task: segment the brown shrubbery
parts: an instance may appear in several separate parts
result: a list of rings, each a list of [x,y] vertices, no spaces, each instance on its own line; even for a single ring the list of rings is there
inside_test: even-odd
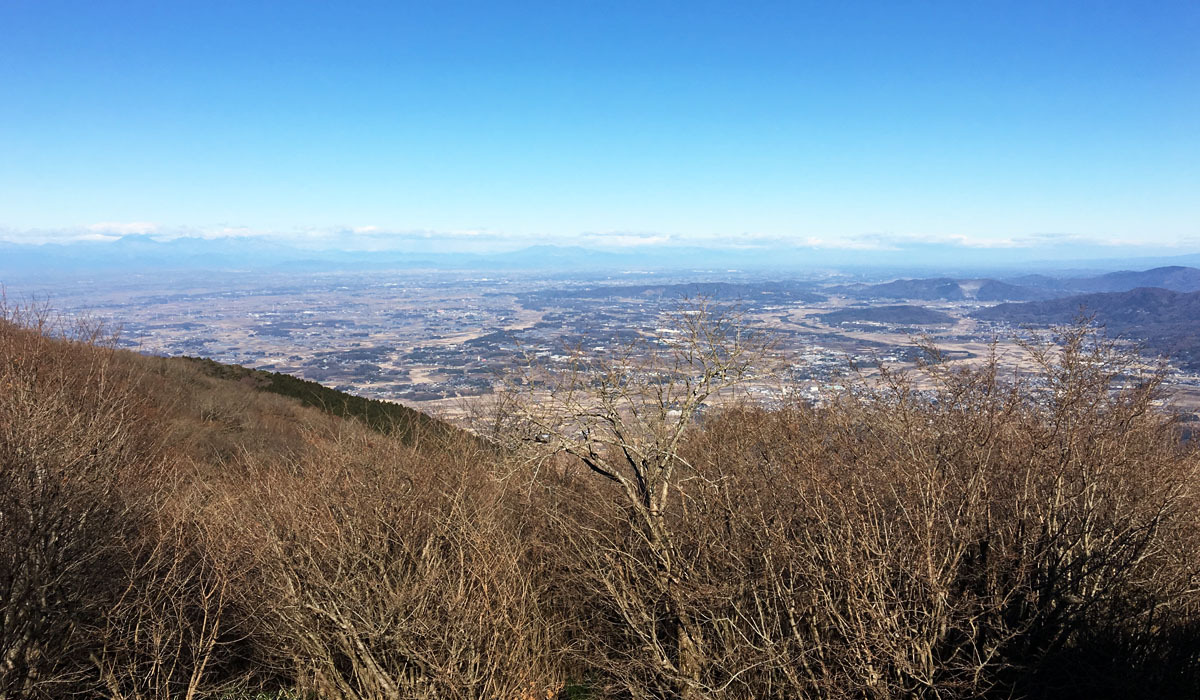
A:
[[[574,375],[531,372],[517,394],[503,397],[487,425],[498,445],[440,434],[408,443],[171,362],[110,350],[97,334],[50,326],[43,315],[14,315],[0,326],[0,698],[83,697],[540,698],[563,696],[662,698],[1195,696],[1200,690],[1200,461],[1158,402],[1158,377],[1081,326],[1028,351],[1037,370],[1016,378],[1002,376],[995,361],[964,371],[932,361],[920,380],[898,375],[850,382],[818,408],[797,402],[771,410],[739,403],[700,415],[715,394],[728,398],[759,359],[759,345],[741,333],[736,320],[702,308],[680,318],[680,332],[602,362],[588,357]]]
[[[719,687],[729,697],[850,695],[871,697],[1008,695],[1079,696],[1194,693],[1199,650],[1196,624],[1198,531],[1195,451],[1181,447],[1168,419],[1152,407],[1158,382],[1152,377],[1125,391],[1108,390],[1130,365],[1082,328],[1067,332],[1061,355],[1034,349],[1041,371],[1014,385],[999,382],[994,364],[966,372],[930,371],[939,381],[934,402],[897,376],[819,411],[801,405],[771,412],[747,408],[724,414],[697,434],[684,453],[698,477],[680,488],[676,542],[689,553],[696,609],[689,616],[709,621],[714,662],[705,695]]]
[[[120,595],[121,584],[113,575],[129,565],[137,530],[143,525],[143,487],[161,464],[160,448],[149,427],[149,408],[133,389],[128,367],[117,361],[113,352],[96,344],[97,336],[75,328],[63,340],[50,340],[45,316],[34,314],[11,319],[18,325],[0,320],[0,527],[0,697],[59,696],[72,689],[88,673],[86,660],[95,639],[103,635],[110,607]]]
[[[298,688],[322,698],[518,698],[528,694],[544,698],[557,681],[554,646],[537,604],[538,571],[523,559],[520,519],[507,511],[504,488],[484,468],[490,456],[467,443],[422,451],[358,433],[312,449],[304,459],[253,473],[237,486],[244,496],[229,506],[230,537],[253,543],[254,552],[245,566],[252,576],[250,605],[261,606],[255,633],[260,644]]]

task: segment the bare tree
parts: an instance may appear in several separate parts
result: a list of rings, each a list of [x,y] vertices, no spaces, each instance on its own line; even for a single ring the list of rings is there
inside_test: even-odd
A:
[[[768,347],[761,336],[750,331],[742,315],[702,299],[683,305],[665,331],[626,344],[598,357],[576,349],[564,365],[550,368],[530,361],[510,392],[500,394],[489,433],[513,447],[536,445],[532,460],[561,455],[578,461],[596,480],[598,511],[591,514],[601,520],[620,519],[605,530],[588,528],[576,514],[567,515],[562,533],[572,547],[568,556],[584,565],[593,586],[606,592],[628,635],[632,657],[622,660],[640,669],[627,679],[626,690],[638,696],[656,684],[683,698],[701,697],[705,691],[704,668],[710,661],[702,625],[692,617],[686,588],[690,585],[688,556],[676,543],[669,514],[673,491],[690,479],[704,480],[706,475],[684,459],[680,449],[685,436],[711,400],[735,401],[742,386],[766,357]],[[608,500],[616,510],[600,504]]]
[[[609,356],[525,372],[491,424],[494,434],[526,447],[543,500],[558,569],[542,595],[569,620],[580,670],[623,695],[639,698],[984,697],[1024,692],[1068,678],[1072,657],[1096,653],[1111,666],[1164,674],[1185,689],[1197,646],[1180,640],[1195,623],[1198,538],[1196,453],[1177,442],[1169,414],[1156,409],[1160,375],[1084,327],[1069,329],[1049,343],[1029,345],[1025,376],[1006,374],[995,354],[976,367],[952,366],[936,358],[915,374],[889,371],[854,379],[818,408],[799,403],[776,409],[733,403],[692,429],[701,402],[750,374],[757,351],[737,333],[699,331],[709,319],[702,312],[686,317],[674,344],[653,339]],[[1180,659],[1168,670],[1152,660],[1164,654]],[[727,351],[707,351],[709,338],[723,342]]]

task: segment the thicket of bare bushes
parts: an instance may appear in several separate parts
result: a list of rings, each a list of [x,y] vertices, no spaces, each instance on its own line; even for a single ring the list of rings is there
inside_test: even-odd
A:
[[[252,576],[250,605],[260,605],[255,634],[263,648],[299,690],[324,698],[545,698],[559,681],[553,640],[539,610],[537,568],[523,554],[520,515],[508,512],[503,485],[492,479],[486,461],[496,458],[465,441],[450,447],[421,450],[357,433],[315,447],[303,459],[253,472],[235,485],[243,494],[224,515],[231,527],[229,534],[254,550],[244,567]]]
[[[353,698],[549,697],[562,683],[558,652],[538,604],[537,558],[527,556],[521,530],[535,521],[494,475],[500,458],[473,438],[440,434],[408,444],[234,383],[212,379],[165,361],[114,351],[99,332],[57,324],[41,310],[16,309],[0,327],[0,698],[57,697],[165,698],[252,697],[262,690],[290,697]]]
[[[1200,461],[1158,401],[1160,377],[1083,326],[1067,330],[1052,344],[1028,344],[1031,372],[1004,376],[995,360],[962,370],[932,360],[920,377],[889,373],[850,382],[818,408],[798,401],[774,409],[733,401],[738,385],[760,367],[765,348],[735,318],[703,305],[680,316],[675,332],[600,359],[583,357],[568,373],[530,370],[481,425],[494,443],[442,434],[408,443],[162,360],[113,351],[96,332],[51,327],[43,314],[10,311],[0,326],[0,697],[221,698],[548,698],[560,694],[639,698],[1195,696],[1200,690]]]
[[[1040,371],[1016,384],[999,382],[995,363],[961,373],[929,368],[938,385],[934,403],[900,377],[890,376],[874,390],[850,393],[821,411],[798,405],[774,413],[747,408],[724,414],[688,444],[684,457],[696,467],[696,478],[679,488],[678,538],[689,555],[697,618],[707,620],[715,664],[704,691],[727,684],[726,696],[924,696],[1031,695],[1047,697],[1145,694],[1151,687],[1166,696],[1194,694],[1200,657],[1197,610],[1198,537],[1195,451],[1181,447],[1167,418],[1153,408],[1158,378],[1149,376],[1125,391],[1109,391],[1132,368],[1131,361],[1081,328],[1062,336],[1063,353],[1030,347]]]
[[[947,370],[935,351],[920,377],[891,374],[850,382],[820,409],[798,402],[771,411],[745,404],[717,412],[697,427],[691,419],[706,401],[742,381],[762,353],[734,318],[702,305],[680,318],[677,332],[568,372],[531,374],[522,381],[527,398],[506,402],[506,419],[490,425],[498,439],[525,433],[561,459],[543,473],[551,538],[561,553],[557,575],[575,660],[609,694],[632,697],[727,698],[800,697],[949,697],[1194,695],[1200,687],[1200,524],[1195,447],[1182,444],[1167,412],[1158,409],[1161,375],[1082,325],[1023,347],[1032,371],[1003,379],[996,356],[968,369]]]
[[[144,428],[145,403],[133,392],[111,352],[95,345],[96,337],[83,329],[68,329],[72,336],[60,342],[49,339],[46,316],[34,314],[13,319],[19,326],[6,324],[0,331],[0,465],[0,601],[4,602],[0,624],[0,697],[54,696],[71,688],[75,679],[86,673],[84,661],[91,641],[103,632],[107,606],[120,594],[109,573],[123,566],[130,554],[125,545],[138,525],[139,484],[155,467],[160,457],[152,434]]]

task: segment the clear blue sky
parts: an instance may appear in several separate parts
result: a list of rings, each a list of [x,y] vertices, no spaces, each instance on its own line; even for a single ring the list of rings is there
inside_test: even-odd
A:
[[[419,3],[4,0],[0,5],[0,237],[24,238],[103,230],[294,232],[371,226],[378,231],[472,231],[552,242],[591,233],[712,241],[767,239],[853,243],[891,237],[990,243],[1054,236],[1200,246],[1200,2],[781,2],[423,2]]]

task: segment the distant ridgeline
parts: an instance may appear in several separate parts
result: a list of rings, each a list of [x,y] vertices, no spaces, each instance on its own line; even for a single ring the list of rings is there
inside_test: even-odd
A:
[[[1055,299],[1074,295],[1128,291],[1149,286],[1183,293],[1200,291],[1200,269],[1181,266],[1170,266],[1141,271],[1121,271],[1091,277],[1073,278],[1052,277],[1034,274],[1000,280],[986,278],[980,279],[932,278],[904,279],[878,284],[857,284],[833,286],[822,290],[862,299],[908,299],[932,301],[1035,301]]]
[[[973,312],[970,316],[983,320],[1035,326],[1068,325],[1081,316],[1090,316],[1111,335],[1139,341],[1146,350],[1170,357],[1186,370],[1200,370],[1200,292],[1183,293],[1160,288],[1145,287],[1123,292],[1086,294],[1045,301],[1001,304]]]
[[[281,373],[248,368],[238,365],[223,364],[207,358],[179,357],[170,360],[187,363],[210,377],[238,381],[256,389],[298,399],[304,404],[339,417],[357,419],[376,431],[397,436],[409,443],[420,435],[443,436],[454,430],[451,426],[421,412],[399,404],[356,396],[326,387],[316,382]]]

